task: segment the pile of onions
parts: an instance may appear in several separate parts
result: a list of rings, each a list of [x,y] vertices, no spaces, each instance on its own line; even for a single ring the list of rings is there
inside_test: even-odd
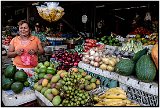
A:
[[[87,52],[84,54],[83,55],[82,60],[83,62],[91,65],[95,67],[98,67],[103,70],[107,70],[111,72],[114,71],[115,66],[118,61],[119,61],[118,58],[115,57],[105,56],[104,51],[104,46],[99,46],[101,47],[96,47],[91,49]]]
[[[83,55],[82,61],[88,64],[91,64],[92,66],[99,67],[100,64],[99,63],[101,62],[101,58],[103,54],[102,50],[101,50],[96,47],[91,49]]]

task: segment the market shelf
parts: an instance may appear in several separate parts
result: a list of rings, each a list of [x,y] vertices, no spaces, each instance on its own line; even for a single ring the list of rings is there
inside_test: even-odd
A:
[[[2,98],[3,96],[2,100],[5,106],[18,106],[29,102],[33,101],[37,99],[35,94],[34,91],[28,88],[25,88],[21,93],[17,94],[13,93],[13,91],[9,90],[10,91],[6,91],[2,90]]]
[[[85,62],[80,61],[78,65],[81,68],[85,70],[89,71],[93,73],[98,74],[105,77],[115,80],[119,81],[121,84],[125,85],[130,86],[139,90],[141,90],[147,93],[158,96],[158,84],[154,82],[150,83],[146,83],[139,80],[132,76],[123,76],[118,74],[114,72],[110,72],[105,70],[102,70],[99,68],[94,67],[89,64],[83,63]]]

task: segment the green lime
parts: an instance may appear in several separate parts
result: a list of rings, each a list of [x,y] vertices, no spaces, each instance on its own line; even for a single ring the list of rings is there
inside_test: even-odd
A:
[[[25,81],[24,84],[25,87],[29,87],[30,83],[27,81]]]

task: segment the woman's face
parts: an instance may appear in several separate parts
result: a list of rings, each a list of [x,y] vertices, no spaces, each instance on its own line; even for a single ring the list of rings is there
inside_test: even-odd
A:
[[[29,27],[27,23],[23,23],[23,24],[19,26],[19,32],[20,36],[25,36],[25,37],[29,36],[30,31]]]

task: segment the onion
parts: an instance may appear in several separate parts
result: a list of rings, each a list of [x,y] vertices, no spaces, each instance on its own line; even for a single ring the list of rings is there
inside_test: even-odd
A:
[[[101,60],[101,58],[97,56],[96,58],[95,56],[95,61],[98,62],[102,61]]]
[[[89,59],[90,60],[94,60],[94,56],[90,56]]]
[[[98,62],[94,62],[94,66],[97,67],[99,67],[99,63]]]
[[[97,47],[93,50],[97,52],[98,52],[98,48]]]
[[[89,63],[92,65],[94,65],[95,62],[93,60]]]
[[[87,54],[83,57],[87,58],[91,57]]]
[[[90,51],[90,55],[92,55],[92,57],[95,53],[95,51],[91,50]]]
[[[90,62],[90,60],[86,59],[86,63],[89,64]]]
[[[85,62],[86,58],[84,57],[82,57],[82,61]]]
[[[96,53],[92,56],[99,56],[99,53],[98,52],[94,52]]]
[[[89,61],[88,59],[84,57],[83,56],[82,61],[88,64],[90,63],[90,59]]]

